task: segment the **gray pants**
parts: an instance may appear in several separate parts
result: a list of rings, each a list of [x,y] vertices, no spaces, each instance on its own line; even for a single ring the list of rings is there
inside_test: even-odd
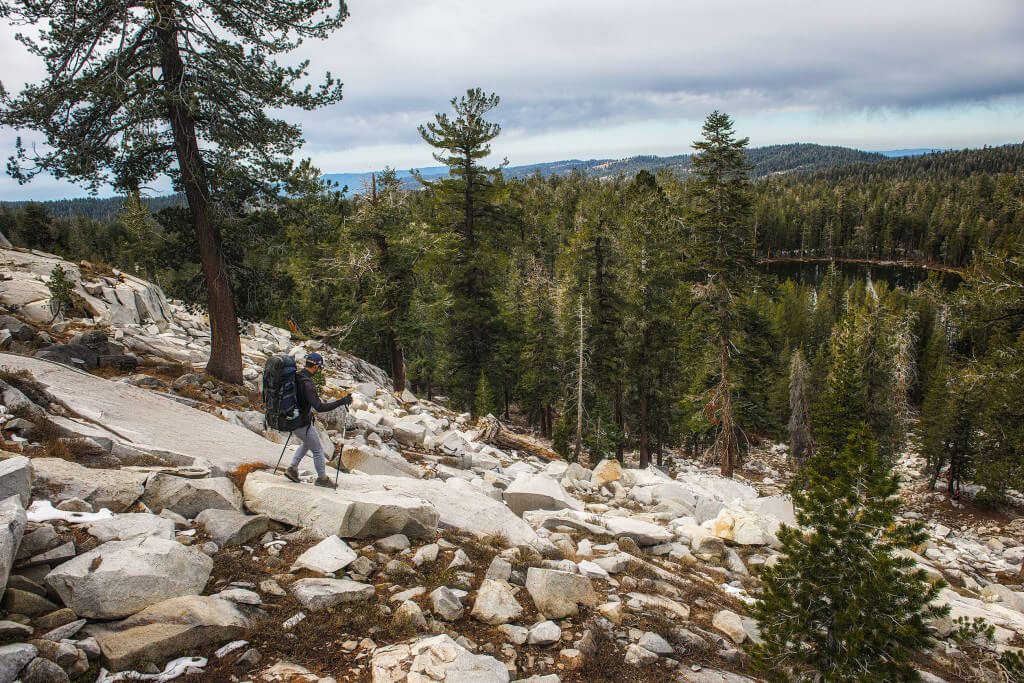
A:
[[[291,435],[299,440],[302,443],[296,451],[292,461],[292,466],[297,468],[303,458],[308,452],[312,453],[313,461],[316,472],[319,477],[326,477],[325,455],[316,429],[312,425],[300,427],[292,431]]]

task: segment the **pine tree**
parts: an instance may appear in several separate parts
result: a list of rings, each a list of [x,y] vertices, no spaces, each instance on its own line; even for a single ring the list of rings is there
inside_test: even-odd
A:
[[[798,467],[802,467],[808,458],[814,453],[814,443],[810,425],[810,409],[808,397],[808,381],[809,369],[801,349],[793,351],[790,361],[789,386],[789,402],[790,414],[788,426],[790,456]]]
[[[972,475],[978,450],[977,413],[980,403],[977,389],[970,380],[965,368],[952,365],[943,357],[932,373],[932,379],[926,391],[921,413],[920,427],[921,435],[921,453],[926,457],[931,475],[929,490],[933,489],[940,475],[945,469],[947,478],[947,493],[950,498],[958,498],[960,494],[960,484]]]
[[[73,282],[68,278],[66,273],[62,266],[58,264],[52,270],[46,284],[50,294],[50,307],[53,313],[53,317],[51,323],[61,316],[65,310],[69,308],[73,303],[72,295],[74,286]]]
[[[756,671],[773,681],[808,680],[842,681],[911,680],[917,678],[910,656],[933,645],[933,631],[928,621],[947,612],[948,608],[931,605],[942,586],[929,584],[923,570],[914,570],[914,560],[895,554],[900,549],[912,547],[927,538],[920,523],[896,524],[896,513],[900,507],[898,479],[879,455],[866,423],[854,424],[839,452],[825,447],[807,461],[802,471],[804,488],[793,491],[799,528],[783,526],[778,535],[783,550],[778,563],[762,572],[763,597],[752,607],[752,615],[759,621],[763,643],[750,648]]]
[[[830,340],[827,371],[824,387],[814,407],[814,432],[818,447],[829,452],[839,452],[845,444],[847,437],[864,418],[866,411],[864,361],[862,333],[863,312],[853,308],[837,323]]]
[[[476,417],[483,417],[496,411],[496,400],[490,384],[485,373],[481,371],[474,394],[472,414]]]
[[[714,110],[706,119],[702,129],[702,139],[694,142],[693,185],[689,218],[696,242],[693,257],[705,280],[697,289],[698,300],[707,308],[713,347],[717,356],[718,379],[709,402],[717,433],[715,446],[723,476],[730,476],[740,457],[740,429],[733,400],[732,358],[737,330],[736,301],[740,292],[748,288],[755,275],[752,265],[751,221],[750,216],[752,201],[746,156],[748,138],[736,139],[733,129],[733,121],[728,115]]]
[[[498,311],[493,292],[494,259],[500,256],[500,245],[495,244],[501,222],[498,215],[498,195],[500,191],[501,169],[481,166],[480,161],[491,153],[490,143],[500,132],[500,126],[484,118],[499,105],[500,99],[496,94],[487,94],[475,87],[461,97],[451,99],[455,118],[443,113],[436,114],[433,121],[418,127],[421,138],[436,150],[434,158],[449,168],[449,178],[424,184],[436,193],[439,216],[460,238],[455,254],[451,324],[452,397],[458,405],[471,405],[480,373],[486,371],[493,358],[497,336],[495,326]]]
[[[519,375],[519,393],[522,405],[531,423],[540,427],[541,435],[548,438],[553,435],[555,410],[562,386],[558,352],[558,345],[553,284],[538,264],[534,264],[525,292],[526,298],[522,348],[518,359]]]
[[[212,337],[207,372],[231,383],[242,384],[242,360],[235,305],[214,208],[225,184],[236,182],[261,189],[264,197],[278,197],[282,180],[290,192],[315,175],[307,165],[295,166],[289,157],[302,141],[298,127],[267,116],[266,109],[292,107],[312,109],[341,100],[341,85],[328,74],[319,90],[300,83],[308,76],[308,61],[282,67],[274,57],[294,50],[306,38],[325,38],[342,24],[348,13],[343,1],[332,10],[325,2],[290,0],[259,4],[225,0],[212,11],[209,3],[186,0],[155,0],[146,3],[99,0],[85,8],[75,0],[6,0],[0,3],[0,17],[12,22],[48,26],[39,39],[20,37],[30,52],[44,61],[49,75],[41,84],[28,86],[14,99],[0,88],[0,124],[44,133],[47,151],[29,150],[19,141],[8,170],[22,183],[44,170],[58,177],[85,182],[93,191],[110,182],[118,192],[140,187],[167,173],[187,198],[205,282]]]
[[[670,427],[671,411],[664,409],[676,402],[675,390],[678,364],[676,349],[678,338],[678,305],[682,270],[678,251],[680,242],[677,222],[671,219],[668,199],[652,174],[641,170],[627,189],[623,226],[625,264],[623,285],[626,307],[622,350],[618,353],[625,358],[625,366],[634,407],[628,419],[631,433],[636,436],[640,468],[648,468],[653,453],[660,451]]]

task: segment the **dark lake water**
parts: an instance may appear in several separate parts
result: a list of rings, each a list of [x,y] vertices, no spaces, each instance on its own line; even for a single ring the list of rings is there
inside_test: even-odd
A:
[[[848,280],[864,278],[869,278],[873,281],[886,281],[892,286],[912,290],[925,281],[931,275],[937,278],[945,289],[955,290],[963,280],[957,273],[931,271],[921,267],[907,267],[894,264],[885,266],[837,262],[834,267]],[[765,272],[776,276],[780,281],[792,279],[805,284],[820,285],[829,267],[829,263],[782,262],[760,264],[760,268]]]

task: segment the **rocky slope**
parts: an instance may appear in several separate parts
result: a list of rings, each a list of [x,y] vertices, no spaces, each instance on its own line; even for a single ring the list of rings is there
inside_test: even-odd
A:
[[[58,258],[6,249],[0,253],[0,348],[0,426],[4,438],[0,463],[0,681],[125,680],[123,672],[141,671],[153,680],[348,681],[747,681],[743,644],[760,636],[743,608],[757,593],[759,568],[775,561],[778,527],[794,523],[792,504],[781,493],[785,480],[784,453],[777,448],[752,459],[743,477],[728,481],[692,463],[642,470],[605,460],[589,468],[488,444],[492,431],[406,391],[394,394],[381,370],[314,341],[296,342],[285,329],[250,324],[244,337],[247,388],[223,386],[200,373],[209,339],[206,322],[165,299],[158,287],[129,276],[66,263],[80,297],[74,316],[51,325],[45,280]],[[1024,520],[949,512],[928,521],[932,537],[913,557],[932,577],[950,582],[942,597],[953,611],[938,627],[946,641],[919,664],[929,680],[965,678],[1024,635]],[[253,393],[266,354],[286,352],[300,357],[315,348],[328,358],[327,392],[353,390],[352,410],[322,415],[319,426],[345,468],[336,491],[289,482],[271,469],[281,451],[281,435],[265,432]],[[905,458],[907,516],[936,515],[949,502],[920,486],[920,462]],[[957,616],[982,618],[995,627],[992,641],[965,644],[952,637]]]

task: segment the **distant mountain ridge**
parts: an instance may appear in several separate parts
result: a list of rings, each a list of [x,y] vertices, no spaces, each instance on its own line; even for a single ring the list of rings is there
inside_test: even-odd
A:
[[[865,151],[838,146],[828,146],[809,143],[791,143],[747,149],[748,161],[752,165],[751,178],[757,178],[779,173],[806,172],[860,163],[875,163],[887,159],[882,153]],[[689,175],[691,167],[692,154],[669,156],[643,155],[619,159],[608,158],[584,160],[574,159],[506,167],[504,171],[505,178],[524,178],[538,173],[543,176],[564,175],[577,171],[593,177],[613,177],[620,174],[631,176],[643,169],[651,172],[666,169],[681,176]],[[351,193],[359,193],[370,181],[371,175],[377,172],[324,174],[324,178],[348,187]],[[427,181],[447,175],[447,167],[437,166],[417,170]],[[397,171],[398,177],[408,186],[414,186],[416,182],[410,171]]]
[[[799,174],[896,161],[902,157],[922,155],[942,151],[935,148],[920,148],[870,152],[852,148],[805,143],[788,143],[747,149],[747,156],[752,168],[750,174],[754,179],[783,174]],[[538,174],[542,176],[566,175],[577,171],[592,177],[632,176],[641,170],[653,172],[665,169],[682,177],[691,173],[692,154],[670,156],[642,155],[619,159],[573,159],[506,167],[504,171],[505,178],[523,178]],[[82,215],[95,219],[108,220],[120,212],[123,199],[119,197],[66,199],[38,202],[46,206],[51,215],[64,217]],[[324,174],[323,178],[338,184],[339,188],[347,187],[350,194],[361,194],[369,185],[371,177],[376,172]],[[145,200],[153,211],[184,204],[182,196],[169,195],[149,198]],[[447,176],[447,166],[433,166],[415,169],[427,181]],[[410,170],[398,170],[397,175],[407,187],[414,188],[418,183]],[[18,206],[29,202],[0,202],[0,206]]]

